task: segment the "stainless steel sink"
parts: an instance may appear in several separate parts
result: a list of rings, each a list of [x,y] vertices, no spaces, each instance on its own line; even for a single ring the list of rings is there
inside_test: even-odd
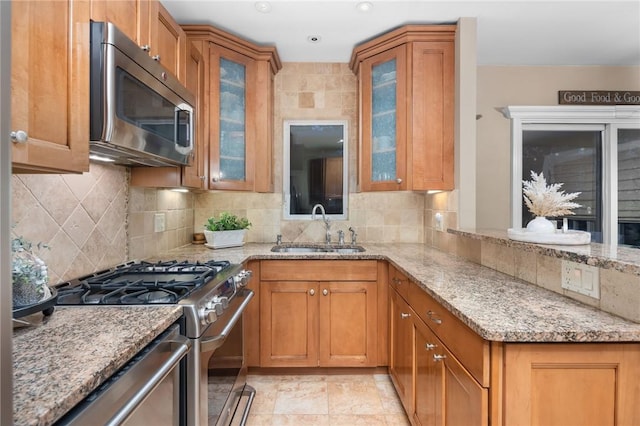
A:
[[[337,253],[341,254],[360,253],[366,251],[362,246],[343,245],[277,245],[272,247],[271,252],[290,253]]]

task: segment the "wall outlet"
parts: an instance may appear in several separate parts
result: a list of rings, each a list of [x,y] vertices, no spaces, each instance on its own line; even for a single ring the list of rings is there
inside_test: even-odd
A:
[[[565,260],[562,260],[562,273],[561,277],[562,283],[562,288],[570,290],[596,299],[600,299],[599,274],[599,268],[594,266],[574,262]]]
[[[165,231],[166,225],[166,218],[165,213],[156,213],[154,216],[154,232],[161,232]]]
[[[442,213],[436,213],[434,217],[435,229],[438,231],[444,231],[444,217]]]

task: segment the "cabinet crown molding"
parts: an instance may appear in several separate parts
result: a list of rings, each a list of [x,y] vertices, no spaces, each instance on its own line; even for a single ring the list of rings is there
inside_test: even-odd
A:
[[[442,25],[428,24],[420,25],[416,24],[414,25],[406,25],[390,31],[374,38],[368,40],[356,46],[352,53],[349,65],[353,73],[357,75],[360,63],[367,58],[374,56],[382,52],[398,46],[417,41],[450,41],[455,39],[457,25],[453,24]]]
[[[257,45],[232,34],[209,25],[182,25],[183,30],[186,32],[190,40],[204,40],[247,56],[257,61],[263,61],[268,62],[274,75],[282,68],[282,64],[275,46]]]

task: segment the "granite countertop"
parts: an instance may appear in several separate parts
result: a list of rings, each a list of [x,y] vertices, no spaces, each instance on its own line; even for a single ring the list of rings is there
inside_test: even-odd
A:
[[[53,423],[83,399],[94,389],[179,318],[182,314],[182,306],[74,307],[57,307],[53,314],[36,326],[17,329],[13,332],[13,404],[15,425],[48,425]],[[41,321],[42,315],[37,316]]]
[[[388,260],[479,335],[487,340],[507,342],[640,342],[640,325],[578,302],[566,297],[494,270],[420,244],[361,244],[367,250],[363,253],[347,254],[323,253],[275,253],[270,251],[273,244],[250,243],[237,248],[211,250],[200,245],[190,245],[164,253],[151,260],[183,259],[194,260],[229,260],[235,263],[242,263],[248,260],[273,259],[379,259]]]

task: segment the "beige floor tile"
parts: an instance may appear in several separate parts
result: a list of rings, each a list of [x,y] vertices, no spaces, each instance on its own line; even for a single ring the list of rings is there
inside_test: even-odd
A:
[[[375,383],[379,394],[384,411],[389,414],[403,414],[404,410],[393,385],[390,380],[384,381],[378,379]]]
[[[246,382],[253,387],[257,391],[251,407],[251,413],[260,414],[273,414],[275,406],[277,392],[280,384],[276,381],[267,381],[253,380]]]
[[[410,426],[410,423],[408,419],[405,414],[395,414],[393,415],[385,415],[385,417],[386,425],[391,426]]]
[[[329,415],[329,426],[354,426],[358,425],[369,426],[385,426],[387,423],[384,415]]]
[[[273,415],[272,420],[272,426],[303,426],[307,425],[312,426],[329,426],[329,416],[327,415],[294,414],[284,414],[282,415]]]
[[[384,414],[381,399],[374,381],[371,378],[369,381],[333,382],[328,382],[329,408],[330,414]]]
[[[277,391],[274,410],[274,414],[328,414],[327,382],[323,381],[296,382],[287,381],[280,383]]]
[[[253,406],[252,404],[251,413],[247,419],[246,426],[269,426],[273,425],[273,414],[254,414],[253,410]]]

